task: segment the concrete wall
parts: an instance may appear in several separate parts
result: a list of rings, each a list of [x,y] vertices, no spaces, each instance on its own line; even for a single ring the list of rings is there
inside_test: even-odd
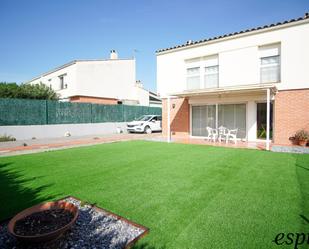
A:
[[[127,60],[117,60],[95,61],[82,61],[77,63],[76,76],[76,86],[78,95],[98,97],[112,98],[119,99],[135,99],[134,93],[135,79],[136,81],[135,72],[135,59],[129,59]]]
[[[309,88],[309,74],[306,72],[309,67],[309,34],[309,19],[305,20],[283,26],[271,28],[243,34],[236,36],[208,42],[205,44],[199,44],[160,53],[157,54],[157,86],[158,92],[163,99],[168,95],[186,90],[186,69],[197,64],[201,66],[201,72],[205,72],[203,66],[206,57],[217,55],[219,67],[219,86],[228,86],[248,84],[256,84],[260,83],[260,66],[261,46],[276,44],[280,44],[281,70],[281,80],[277,85],[279,90]]]
[[[135,83],[135,59],[123,59],[121,60],[111,60],[79,61],[73,62],[69,65],[63,68],[50,73],[48,73],[39,78],[29,82],[32,84],[42,83],[52,87],[55,91],[61,95],[61,98],[67,98],[75,95],[123,99],[132,99],[136,93],[133,90]],[[67,84],[67,89],[60,90],[60,81],[59,76],[64,75],[64,83]]]
[[[10,135],[14,137],[18,140],[27,139],[31,139],[34,137],[38,139],[41,138],[52,138],[63,137],[66,132],[69,132],[73,136],[96,135],[111,134],[117,133],[117,127],[120,127],[125,133],[126,123],[124,122],[117,123],[99,123],[77,124],[71,124],[49,125],[42,125],[20,126],[0,126],[0,135],[7,134],[5,135]]]
[[[149,106],[149,92],[142,88],[136,86],[136,67],[135,59],[114,59],[112,60],[86,60],[74,61],[65,65],[60,68],[28,82],[31,84],[37,84],[42,83],[52,87],[60,96],[63,99],[67,99],[72,96],[81,96],[99,98],[108,98],[120,100],[132,100],[137,102],[138,105]],[[60,89],[60,75],[64,75],[64,84],[68,85],[66,89]]]

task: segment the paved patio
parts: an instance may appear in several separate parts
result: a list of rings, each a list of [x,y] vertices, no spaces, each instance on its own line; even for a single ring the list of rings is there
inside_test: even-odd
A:
[[[29,140],[23,140],[7,142],[0,142],[0,156],[6,156],[24,154],[32,153],[69,148],[93,145],[97,144],[117,142],[121,141],[140,140],[144,140],[166,142],[167,138],[160,133],[146,134],[129,134],[123,133],[125,134],[99,135],[72,137],[50,138],[43,139]],[[265,150],[266,146],[266,142],[250,142],[238,141],[237,144],[231,143],[226,144],[225,142],[215,142],[207,141],[201,138],[179,137],[173,137],[171,142],[175,143],[192,144],[206,145],[226,147],[237,148],[245,148],[252,149]]]
[[[133,134],[121,133],[123,134],[100,135],[84,136],[76,137],[78,136],[56,138],[52,138],[29,140],[22,140],[7,142],[0,142],[0,156],[6,156],[24,154],[40,152],[60,149],[77,147],[86,146],[105,143],[109,143],[121,141],[138,140],[152,139],[161,136],[161,133],[145,134]]]
[[[201,138],[181,137],[172,137],[170,142],[177,143],[192,144],[207,145],[224,147],[237,148],[243,148],[252,149],[265,150],[266,148],[266,143],[264,142],[253,142],[237,141],[237,144],[230,142],[227,144],[224,142],[216,142],[208,141],[205,139]],[[167,138],[164,136],[149,138],[146,140],[159,141],[167,141]]]
[[[48,138],[44,139],[28,140],[23,140],[8,142],[0,142],[0,156],[5,156],[32,153],[69,148],[93,145],[96,144],[116,142],[121,141],[140,140],[144,140],[166,142],[167,138],[160,133],[146,134],[130,134],[125,133],[121,134],[103,135],[98,135],[74,137]],[[204,139],[200,138],[182,137],[172,137],[172,143],[194,144],[216,146],[235,148],[242,148],[264,150],[266,149],[266,142],[251,142],[239,141],[235,144],[231,142],[227,144],[224,142],[216,142],[208,141]]]

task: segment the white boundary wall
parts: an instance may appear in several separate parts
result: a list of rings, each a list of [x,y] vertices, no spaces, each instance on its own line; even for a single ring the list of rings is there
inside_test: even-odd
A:
[[[123,132],[126,132],[126,122],[109,122],[107,123],[97,123],[75,124],[68,124],[46,125],[36,125],[14,126],[0,126],[0,135],[10,135],[14,137],[18,140],[31,139],[34,137],[37,139],[44,138],[55,138],[64,137],[65,133],[68,132],[73,136],[97,135],[112,134],[117,134],[117,128],[121,128]]]

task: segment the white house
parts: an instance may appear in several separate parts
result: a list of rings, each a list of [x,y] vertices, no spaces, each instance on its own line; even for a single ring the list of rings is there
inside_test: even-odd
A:
[[[125,104],[149,106],[152,105],[160,105],[161,101],[156,95],[155,98],[156,100],[154,104],[152,93],[144,89],[140,81],[136,81],[136,64],[135,59],[119,59],[115,50],[112,50],[109,59],[101,60],[75,60],[39,76],[26,83],[31,84],[37,84],[41,82],[55,90],[59,95],[61,100],[75,102],[85,102],[109,104]]]
[[[232,129],[238,129],[238,138],[248,141],[267,141],[268,147],[271,140],[277,144],[290,144],[289,137],[293,136],[297,130],[309,128],[309,23],[309,17],[307,12],[304,17],[233,33],[199,41],[189,41],[185,44],[157,51],[157,91],[163,99],[163,131],[170,138],[171,134],[176,136],[207,137],[206,127],[216,128],[223,126]]]

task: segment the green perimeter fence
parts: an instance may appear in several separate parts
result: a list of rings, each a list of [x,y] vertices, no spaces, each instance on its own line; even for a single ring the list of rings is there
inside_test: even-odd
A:
[[[34,125],[57,124],[91,123],[112,122],[126,122],[131,121],[143,115],[151,114],[160,115],[162,114],[161,108],[157,107],[138,106],[120,105],[108,105],[84,103],[77,103],[63,102],[44,100],[14,99],[4,99],[0,98],[0,125]]]

